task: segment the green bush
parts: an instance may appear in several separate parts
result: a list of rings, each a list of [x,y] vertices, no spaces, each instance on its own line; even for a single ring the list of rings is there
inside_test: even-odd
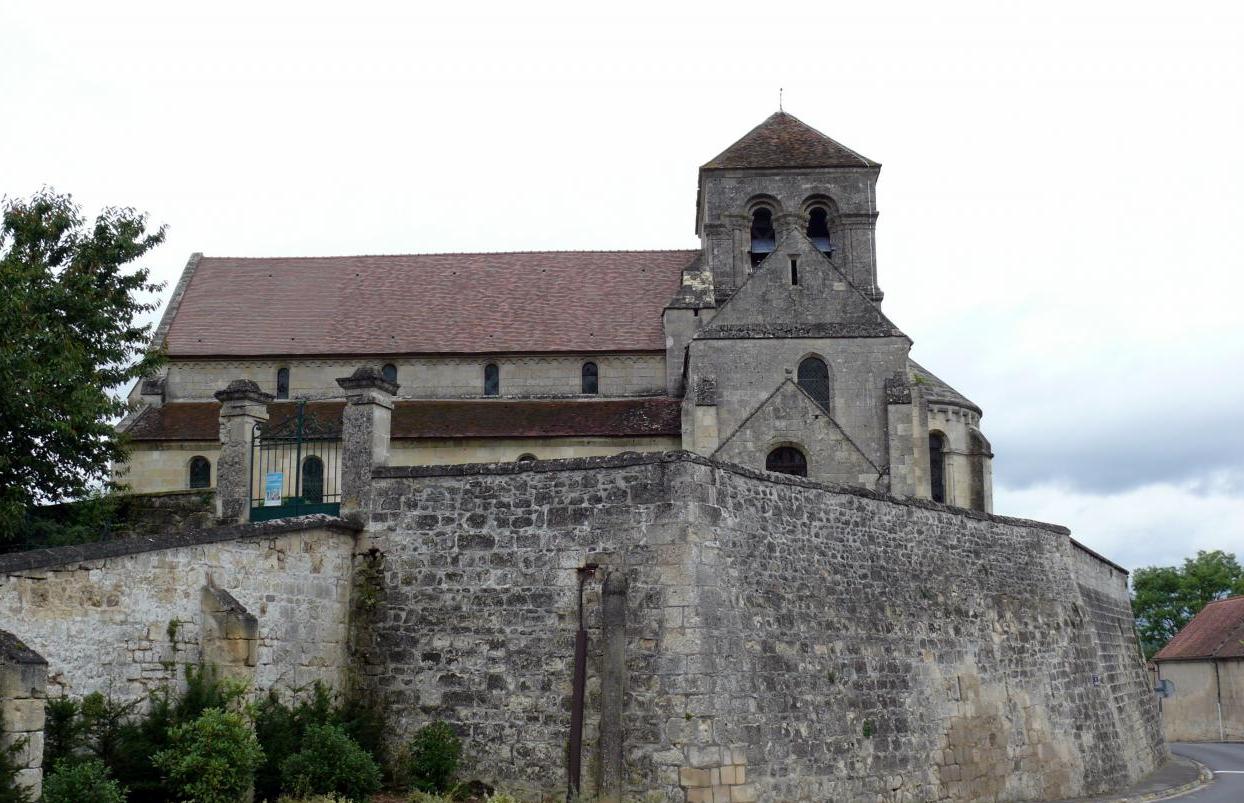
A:
[[[281,771],[284,790],[295,795],[337,794],[351,801],[365,801],[382,786],[380,768],[370,755],[339,727],[334,725],[312,724],[307,727],[300,750],[287,758],[282,764]]]
[[[93,803],[126,803],[126,791],[111,778],[104,763],[96,758],[80,762],[61,761],[44,781],[43,794],[43,803],[82,803],[87,800]]]
[[[154,755],[154,764],[166,774],[170,786],[179,799],[202,803],[238,803],[252,788],[256,770],[265,758],[254,734],[242,715],[217,708],[209,708],[195,721],[175,726],[168,733],[170,747]]]
[[[438,721],[422,727],[408,745],[403,768],[411,786],[417,791],[441,794],[448,790],[456,774],[462,751],[461,741],[448,724]]]
[[[383,721],[379,708],[356,696],[348,696],[338,702],[329,687],[317,682],[307,695],[304,690],[294,692],[294,703],[286,704],[274,689],[253,706],[256,733],[266,757],[256,776],[256,797],[260,800],[277,798],[285,789],[282,782],[281,768],[287,758],[302,749],[303,738],[310,725],[336,725],[368,752],[378,764],[381,760]]]
[[[85,726],[80,716],[80,707],[78,701],[65,697],[47,700],[45,706],[43,768],[45,775],[50,773],[60,760],[74,755],[83,745]]]

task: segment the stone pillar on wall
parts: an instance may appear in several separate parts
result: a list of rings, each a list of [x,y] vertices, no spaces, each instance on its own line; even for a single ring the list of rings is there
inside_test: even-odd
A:
[[[602,634],[603,648],[599,737],[601,761],[599,803],[622,803],[625,783],[623,711],[625,694],[626,662],[626,613],[628,581],[620,569],[608,574],[603,587]]]
[[[912,392],[906,378],[897,374],[885,381],[885,392],[887,407],[887,431],[889,451],[889,493],[896,496],[911,497],[916,495],[915,442],[912,408]]]
[[[203,617],[201,631],[201,647],[203,662],[216,667],[222,676],[253,683],[257,658],[259,631],[257,618],[225,590],[217,588],[209,579],[209,583],[201,589],[200,600]]]
[[[349,377],[336,379],[337,384],[346,391],[347,401],[343,414],[341,465],[341,515],[360,516],[369,506],[372,469],[388,465],[390,452],[390,434],[393,399],[400,386],[384,378],[381,369],[375,366],[361,366]]]
[[[708,456],[713,454],[720,444],[716,380],[712,377],[699,377],[696,382],[694,400],[691,443],[689,448],[697,453]]]
[[[836,217],[831,223],[831,240],[838,249],[835,261],[854,285],[874,302],[880,302],[884,296],[877,284],[875,246],[875,228],[877,213],[844,213]]]
[[[221,449],[217,464],[216,514],[223,524],[248,521],[252,491],[251,464],[255,425],[268,420],[267,404],[273,399],[271,394],[263,393],[254,381],[239,379],[232,382],[225,389],[215,393],[215,398],[220,401],[219,426]]]
[[[13,756],[19,768],[17,782],[31,791],[31,799],[38,800],[42,794],[42,762],[43,758],[47,663],[45,659],[10,633],[0,630],[0,712],[3,718],[0,734],[0,749],[7,749],[16,744],[22,745]]]

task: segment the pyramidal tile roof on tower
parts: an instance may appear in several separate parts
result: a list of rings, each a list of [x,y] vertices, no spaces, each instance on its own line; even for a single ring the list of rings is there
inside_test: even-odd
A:
[[[650,351],[665,351],[662,311],[679,287],[681,274],[700,251],[582,251],[283,258],[200,258],[174,310],[163,341],[170,357],[367,354]]]
[[[779,110],[716,157],[703,165],[701,169],[764,168],[873,167],[881,165],[842,145],[788,113]]]

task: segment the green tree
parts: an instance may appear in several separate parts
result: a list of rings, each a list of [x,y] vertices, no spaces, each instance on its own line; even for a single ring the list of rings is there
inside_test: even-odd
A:
[[[1146,657],[1152,657],[1209,602],[1244,593],[1244,571],[1234,555],[1218,550],[1208,552],[1199,550],[1195,558],[1186,558],[1182,567],[1149,567],[1136,570],[1132,576],[1132,607]]]
[[[105,484],[109,462],[125,459],[124,444],[110,423],[127,410],[125,401],[110,391],[157,368],[162,355],[147,350],[150,327],[137,325],[134,319],[157,306],[143,297],[162,287],[148,282],[148,270],[124,268],[165,240],[164,227],[149,232],[145,215],[128,208],[107,208],[89,225],[72,197],[44,189],[30,198],[5,200],[0,228],[0,385],[0,528],[0,540],[13,540],[30,505],[79,497]]]

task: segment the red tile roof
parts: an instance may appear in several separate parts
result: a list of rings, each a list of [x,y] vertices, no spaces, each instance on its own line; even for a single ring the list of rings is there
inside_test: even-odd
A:
[[[392,422],[392,438],[600,437],[676,436],[681,433],[681,400],[667,397],[650,397],[629,399],[568,400],[400,400],[395,403]],[[134,441],[216,441],[218,437],[218,402],[176,402],[145,410],[127,431]],[[308,415],[339,426],[343,402],[309,402]],[[269,404],[270,424],[279,422],[294,414],[293,402]]]
[[[776,112],[700,169],[755,168],[875,167],[879,164],[851,150],[787,113]]]
[[[210,356],[621,351],[665,351],[661,312],[679,288],[681,272],[699,251],[546,252],[295,258],[200,258],[166,335],[167,352],[173,357]]]
[[[1244,596],[1236,596],[1208,604],[1161,650],[1154,656],[1153,661],[1178,660],[1192,660],[1214,658],[1244,658]]]

